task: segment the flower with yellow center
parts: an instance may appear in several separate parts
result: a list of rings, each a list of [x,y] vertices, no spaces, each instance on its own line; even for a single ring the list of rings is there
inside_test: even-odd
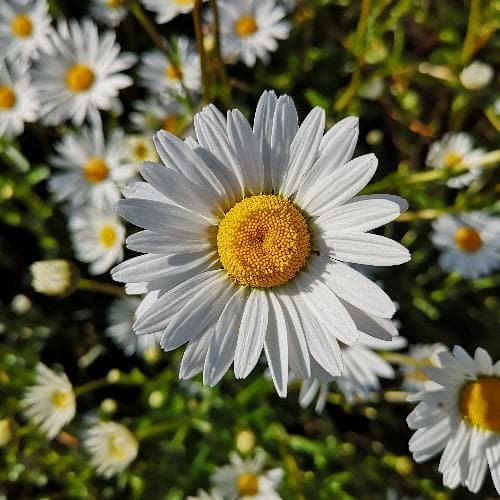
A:
[[[102,181],[107,178],[109,174],[109,170],[103,158],[97,157],[93,157],[87,160],[83,166],[83,175],[87,182],[94,184]]]
[[[160,24],[168,22],[179,14],[185,14],[190,12],[193,8],[194,4],[194,0],[142,0],[146,8],[157,13],[156,22]]]
[[[16,102],[16,95],[14,91],[11,86],[5,85],[0,85],[0,111],[9,110],[15,106]]]
[[[500,434],[500,378],[496,377],[480,377],[477,381],[466,382],[462,389],[460,401],[460,407],[464,420],[470,425],[486,430],[492,431]]]
[[[254,34],[258,28],[256,21],[253,16],[246,14],[236,20],[234,27],[236,34],[241,37],[247,37]]]
[[[29,37],[32,33],[33,29],[33,25],[31,20],[29,16],[21,13],[14,16],[11,22],[12,33],[15,37],[24,38]]]
[[[66,75],[66,81],[67,87],[70,91],[75,92],[83,92],[89,89],[93,83],[95,78],[94,72],[92,70],[88,65],[78,63],[73,65],[67,70]]]
[[[167,79],[172,80],[181,80],[182,78],[182,69],[180,66],[168,65],[165,70],[165,75]]]
[[[257,475],[250,473],[242,473],[236,480],[236,487],[237,491],[240,496],[255,496],[259,491],[259,479]]]
[[[455,152],[451,151],[447,153],[446,153],[443,159],[443,163],[445,167],[450,168],[452,168],[460,164],[462,160],[462,156]]]
[[[99,233],[99,240],[100,244],[106,248],[110,248],[114,246],[117,240],[117,233],[113,225],[109,224],[105,224],[100,228]]]
[[[457,229],[455,233],[455,243],[457,247],[461,250],[465,252],[471,253],[475,252],[481,248],[483,243],[480,235],[478,231],[473,228],[465,226],[462,226]]]

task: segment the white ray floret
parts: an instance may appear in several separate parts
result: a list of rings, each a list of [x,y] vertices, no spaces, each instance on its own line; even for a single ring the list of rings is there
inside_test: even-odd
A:
[[[102,23],[111,27],[116,27],[124,20],[127,14],[126,0],[92,0],[91,2],[90,11],[92,15],[97,21]]]
[[[448,349],[444,344],[438,343],[432,344],[414,344],[409,347],[408,355],[411,359],[413,363],[405,363],[401,364],[401,370],[403,374],[403,381],[402,388],[413,393],[419,391],[424,388],[428,378],[422,370],[422,368],[430,366],[435,366],[439,367],[439,352],[448,351]]]
[[[156,13],[156,21],[159,25],[165,23],[171,20],[180,14],[185,14],[190,13],[193,9],[195,1],[193,0],[141,0],[146,8]]]

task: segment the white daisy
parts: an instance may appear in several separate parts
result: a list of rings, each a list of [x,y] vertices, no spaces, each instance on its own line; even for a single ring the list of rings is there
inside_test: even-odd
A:
[[[283,40],[289,38],[290,24],[282,19],[287,15],[285,9],[277,4],[275,0],[220,0],[218,3],[220,15],[220,25],[221,45],[224,56],[231,60],[241,60],[249,67],[254,66],[257,59],[267,62],[269,61],[269,53],[277,50],[278,46],[277,40]]]
[[[453,353],[443,352],[438,354],[442,367],[423,368],[430,380],[423,391],[410,396],[407,400],[419,403],[407,418],[409,427],[417,430],[410,440],[409,447],[415,461],[423,462],[443,451],[438,469],[443,475],[444,486],[454,488],[461,484],[474,493],[478,492],[482,485],[489,467],[496,490],[500,495],[500,363],[493,364],[487,352],[481,348],[476,349],[473,360],[460,346],[455,346]]]
[[[179,36],[176,42],[171,44],[176,54],[178,65],[176,66],[172,65],[163,53],[156,49],[147,52],[141,56],[141,63],[138,69],[138,73],[144,86],[150,90],[153,94],[160,93],[162,98],[174,97],[180,95],[184,95],[183,84],[188,91],[199,92],[201,85],[201,74],[199,58],[193,42],[184,36]]]
[[[490,274],[500,267],[500,218],[491,216],[481,212],[472,212],[467,214],[453,215],[445,215],[432,223],[433,231],[431,238],[433,244],[442,251],[439,260],[440,266],[446,271],[451,272],[455,271],[459,273],[465,278],[473,279]]]
[[[459,77],[462,84],[466,89],[476,91],[474,90],[479,90],[489,85],[493,79],[494,75],[494,70],[490,65],[479,61],[473,61],[461,71]]]
[[[24,131],[24,122],[36,122],[39,109],[39,101],[35,90],[32,85],[27,66],[21,63],[8,65],[3,61],[0,61],[0,136],[11,137],[16,137]]]
[[[135,320],[135,314],[141,302],[140,298],[130,297],[129,298],[119,299],[113,302],[108,311],[108,326],[105,333],[109,337],[124,351],[125,355],[130,356],[137,353],[142,354],[146,351],[153,348],[158,345],[159,340],[159,336],[154,334],[140,336],[135,334],[131,326]]]
[[[144,161],[158,161],[158,156],[153,142],[150,136],[134,134],[125,137],[123,144],[123,158],[127,159],[129,163],[137,166],[137,171],[139,165]]]
[[[386,293],[348,264],[396,265],[410,260],[408,250],[384,236],[366,233],[398,217],[406,202],[395,196],[354,196],[367,184],[377,169],[377,159],[371,154],[351,160],[358,134],[358,120],[345,118],[324,135],[325,112],[319,108],[313,109],[300,126],[293,101],[287,96],[277,98],[274,92],[266,92],[259,100],[253,130],[238,109],[228,112],[227,119],[212,104],[196,115],[194,120],[197,142],[190,137],[185,142],[162,130],[154,138],[162,164],[145,163],[140,171],[147,183],[131,183],[123,192],[128,199],[119,201],[116,212],[145,230],[128,237],[127,247],[146,254],[126,261],[113,270],[114,280],[125,282],[155,298],[155,303],[139,315],[133,327],[138,334],[162,332],[161,347],[169,351],[189,342],[181,365],[180,378],[188,378],[203,370],[205,384],[215,385],[234,362],[235,377],[246,378],[256,365],[264,349],[273,380],[280,396],[287,395],[288,365],[300,379],[310,378],[312,359],[334,377],[343,373],[339,341],[351,346],[359,339],[359,330],[387,341],[397,332],[390,320],[396,308]]]
[[[264,471],[265,458],[262,450],[258,450],[253,459],[242,460],[240,456],[235,452],[231,452],[229,456],[230,464],[217,468],[211,479],[217,490],[228,500],[244,499],[265,500],[280,500],[281,496],[276,491],[277,488],[283,476],[283,470],[279,468],[272,469],[268,471]]]
[[[108,478],[124,470],[137,456],[139,444],[134,435],[124,426],[118,423],[109,421],[98,423],[89,429],[84,441],[84,445],[91,456],[91,464],[99,475]]]
[[[92,0],[90,11],[94,18],[98,21],[111,27],[115,27],[119,25],[127,15],[127,9],[125,0]]]
[[[464,173],[450,179],[447,182],[448,187],[458,189],[471,184],[481,173],[481,169],[477,164],[485,153],[483,149],[473,149],[473,140],[471,136],[465,133],[447,133],[441,140],[433,143],[430,148],[426,160],[426,164],[431,167],[436,168],[452,168],[463,162],[469,168],[469,172]]]
[[[62,259],[54,259],[34,262],[30,267],[32,277],[32,285],[35,291],[51,296],[65,296],[72,292],[75,288],[80,277],[77,269],[74,265],[67,261]]]
[[[435,343],[433,344],[415,344],[410,346],[408,354],[415,362],[414,364],[401,364],[401,369],[403,373],[403,382],[402,387],[406,390],[412,392],[416,392],[423,389],[428,378],[426,374],[421,369],[428,366],[440,366],[438,354],[444,351],[448,351],[448,348],[444,345],[440,343]]]
[[[17,63],[20,59],[25,61],[29,59],[38,57],[40,51],[48,47],[49,41],[49,36],[52,32],[51,22],[51,18],[48,12],[49,7],[46,0],[12,0],[0,2],[0,53],[3,57],[7,57]]]
[[[141,0],[146,8],[156,13],[156,23],[161,24],[166,23],[175,17],[180,14],[185,14],[191,12],[194,6],[195,0]]]
[[[72,207],[77,208],[88,206],[100,209],[112,209],[120,197],[120,188],[135,175],[137,168],[124,156],[123,139],[123,131],[115,128],[106,142],[101,124],[95,124],[90,127],[82,127],[78,133],[71,132],[64,135],[61,141],[55,144],[56,155],[50,159],[51,164],[63,172],[52,175],[49,181],[49,187],[58,201],[68,201]]]
[[[136,61],[135,55],[130,53],[120,53],[120,46],[115,43],[115,33],[111,31],[99,35],[97,27],[92,21],[85,19],[80,24],[75,21],[61,21],[58,25],[58,31],[51,38],[51,48],[36,65],[33,78],[38,88],[45,122],[50,125],[57,125],[70,118],[77,125],[81,124],[87,116],[98,119],[98,109],[109,110],[115,107],[119,90],[132,85],[132,78],[120,72],[131,67]]]
[[[42,363],[38,363],[36,367],[36,384],[28,389],[22,399],[22,403],[25,415],[36,423],[50,439],[54,438],[64,426],[73,419],[76,410],[75,397],[72,386],[65,373],[58,374],[54,372]]]
[[[123,244],[125,237],[125,228],[113,213],[101,212],[94,209],[76,210],[69,218],[69,226],[71,233],[71,237],[77,258],[83,262],[90,263],[89,270],[91,274],[101,274],[105,272],[114,264],[120,262],[123,258]]]
[[[317,413],[321,413],[326,403],[329,383],[334,380],[348,402],[352,403],[357,399],[365,401],[370,399],[371,393],[381,391],[379,378],[393,379],[395,375],[394,368],[374,349],[385,350],[394,350],[403,348],[406,344],[406,339],[400,337],[394,338],[390,341],[380,340],[360,332],[360,338],[354,346],[341,346],[344,365],[344,373],[338,377],[333,377],[323,370],[320,366],[316,365],[312,368],[313,376],[302,383],[299,400],[302,407],[306,407],[313,401],[319,389],[319,394],[315,409]]]

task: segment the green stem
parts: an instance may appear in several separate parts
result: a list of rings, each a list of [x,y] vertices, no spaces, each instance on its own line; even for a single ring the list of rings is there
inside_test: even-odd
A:
[[[92,280],[81,278],[78,283],[77,288],[81,290],[86,290],[115,296],[124,297],[126,294],[123,288],[118,286],[107,283],[104,283]]]
[[[463,65],[467,64],[473,55],[475,51],[475,41],[477,28],[480,24],[480,6],[481,0],[471,0],[470,11],[469,13],[467,30],[462,50],[461,58],[461,62]]]
[[[433,366],[431,362],[427,359],[417,359],[405,354],[393,352],[381,352],[380,355],[386,360],[392,363],[409,365],[418,368],[429,367]]]
[[[196,46],[200,62],[203,86],[203,101],[206,103],[210,102],[211,94],[211,85],[209,78],[206,53],[204,45],[203,36],[201,15],[202,5],[202,0],[195,0],[192,14],[195,34]]]
[[[153,437],[162,434],[166,432],[177,430],[182,423],[178,420],[174,420],[176,421],[163,422],[151,425],[151,426],[140,430],[134,433],[139,441]]]
[[[76,397],[80,396],[87,393],[110,384],[110,382],[105,378],[101,378],[103,379],[98,379],[87,383],[75,388],[74,391]]]

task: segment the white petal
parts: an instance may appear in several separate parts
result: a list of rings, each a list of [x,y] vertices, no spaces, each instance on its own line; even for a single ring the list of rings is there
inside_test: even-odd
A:
[[[162,254],[166,255],[176,253],[195,253],[209,250],[212,246],[211,242],[205,239],[189,239],[173,237],[169,235],[156,233],[148,230],[144,230],[133,234],[127,238],[126,243],[129,249],[139,252],[157,254]]]
[[[191,340],[185,350],[182,358],[179,373],[179,379],[188,379],[193,377],[202,371],[207,353],[214,331],[214,327],[204,334],[195,339]]]
[[[496,444],[486,449],[486,455],[488,462],[491,474],[492,479],[496,489],[496,491],[500,496],[500,443],[496,443]]]
[[[355,323],[358,330],[368,335],[381,340],[390,341],[393,337],[398,335],[398,330],[392,321],[369,314],[344,301],[342,301],[348,312]]]

